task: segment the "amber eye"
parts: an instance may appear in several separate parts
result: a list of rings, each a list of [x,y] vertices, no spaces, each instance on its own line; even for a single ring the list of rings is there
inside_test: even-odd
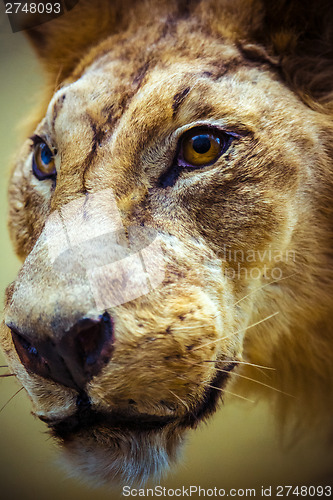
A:
[[[56,170],[54,158],[54,154],[50,149],[47,144],[43,141],[39,141],[34,144],[34,152],[32,165],[32,169],[35,176],[40,180],[56,177]]]
[[[200,130],[194,130],[196,131],[191,131],[186,134],[182,141],[181,148],[181,154],[182,158],[181,164],[187,166],[192,166],[197,167],[209,165],[215,162],[228,148],[231,142],[230,138],[227,134],[210,132],[211,131]]]

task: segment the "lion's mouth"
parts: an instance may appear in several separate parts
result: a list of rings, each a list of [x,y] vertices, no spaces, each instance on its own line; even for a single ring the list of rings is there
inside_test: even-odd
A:
[[[106,413],[89,409],[84,415],[77,412],[76,413],[57,423],[49,426],[54,436],[64,441],[68,441],[77,434],[93,428],[109,428],[113,430],[139,432],[159,431],[176,420],[176,417],[164,416],[155,416],[147,414],[133,415],[129,415],[125,413],[113,411]]]
[[[195,407],[182,416],[177,416],[169,415],[161,416],[139,413],[113,410],[105,412],[93,408],[88,397],[85,393],[80,394],[78,398],[77,409],[75,413],[60,421],[54,422],[41,418],[49,427],[53,435],[64,442],[69,441],[74,438],[77,434],[100,428],[109,429],[113,431],[142,433],[149,432],[158,432],[167,427],[174,425],[183,429],[196,427],[199,423],[210,415],[215,412],[224,386],[228,377],[228,372],[232,370],[237,364],[232,362],[223,372],[217,372],[217,374],[206,389],[204,395]]]
[[[98,411],[88,405],[84,408],[78,407],[77,411],[73,414],[62,420],[55,423],[51,422],[47,423],[53,435],[64,442],[69,441],[78,434],[84,432],[88,432],[93,429],[97,429],[101,428],[122,431],[143,432],[158,431],[175,421],[177,417],[169,416],[160,416],[145,414],[136,414],[132,412],[127,412],[114,410],[106,412]],[[80,398],[84,397],[81,394]]]

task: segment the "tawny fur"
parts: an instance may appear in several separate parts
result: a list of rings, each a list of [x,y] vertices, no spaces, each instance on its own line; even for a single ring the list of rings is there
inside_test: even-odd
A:
[[[333,407],[332,276],[332,144],[333,122],[332,9],[327,1],[313,7],[311,2],[220,1],[216,0],[133,1],[81,0],[75,9],[58,19],[29,31],[29,35],[49,75],[48,102],[37,117],[35,133],[45,136],[57,150],[57,182],[36,180],[31,171],[31,140],[25,142],[14,167],[9,190],[10,230],[17,253],[25,261],[16,281],[7,291],[5,319],[39,338],[56,337],[86,315],[98,315],[83,274],[58,274],[48,262],[43,230],[47,217],[80,197],[106,189],[113,190],[124,227],[149,227],[156,230],[166,263],[164,283],[144,296],[110,309],[115,325],[116,344],[112,362],[90,381],[87,392],[96,410],[116,409],[134,415],[175,416],[175,421],[159,432],[125,432],[99,425],[76,435],[65,445],[68,460],[74,462],[78,470],[100,480],[139,481],[158,474],[175,458],[186,427],[186,417],[195,411],[218,372],[231,362],[241,362],[228,380],[231,392],[245,396],[251,393],[269,396],[280,419],[328,423]],[[173,161],[180,133],[199,124],[223,127],[238,137],[214,165],[190,172],[185,170],[174,185],[162,188],[157,183]],[[11,365],[32,399],[35,414],[45,419],[64,419],[75,412],[76,391],[28,372],[21,364],[13,346],[9,328],[2,326],[2,345]],[[237,374],[267,383],[256,368],[241,361],[273,368],[269,383],[275,390],[251,382]],[[282,274],[276,280],[270,273],[277,265]],[[240,263],[243,271],[235,278],[232,272]]]

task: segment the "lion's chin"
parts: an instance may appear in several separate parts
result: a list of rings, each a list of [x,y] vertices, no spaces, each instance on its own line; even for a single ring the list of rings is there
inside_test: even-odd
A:
[[[62,454],[67,473],[73,476],[78,476],[90,484],[117,483],[123,485],[142,485],[149,479],[156,481],[177,461],[186,431],[190,428],[194,428],[216,410],[220,396],[221,387],[225,384],[227,378],[225,373],[218,372],[213,380],[213,384],[208,386],[203,396],[192,410],[180,416],[172,415],[161,416],[139,413],[115,411],[103,412],[94,410],[86,399],[86,405],[81,405],[77,412],[58,422],[48,422],[51,432],[62,444]]]
[[[161,477],[179,457],[184,435],[184,429],[177,429],[173,424],[158,431],[130,431],[98,429],[93,431],[88,436],[84,433],[76,436],[71,440],[64,442],[61,457],[61,465],[66,468],[66,473],[72,476],[78,477],[91,485],[97,486],[102,484],[115,483],[121,485],[134,485],[141,486],[149,480],[158,481]]]

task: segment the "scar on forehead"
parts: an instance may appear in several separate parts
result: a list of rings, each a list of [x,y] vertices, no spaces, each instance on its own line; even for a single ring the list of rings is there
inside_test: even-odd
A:
[[[60,111],[63,105],[64,101],[66,97],[66,93],[65,92],[60,96],[58,98],[54,104],[52,114],[52,128],[54,128],[55,122]]]
[[[173,118],[175,117],[180,106],[183,102],[190,91],[191,89],[190,87],[186,87],[186,88],[179,92],[174,95],[172,107],[173,111]]]

